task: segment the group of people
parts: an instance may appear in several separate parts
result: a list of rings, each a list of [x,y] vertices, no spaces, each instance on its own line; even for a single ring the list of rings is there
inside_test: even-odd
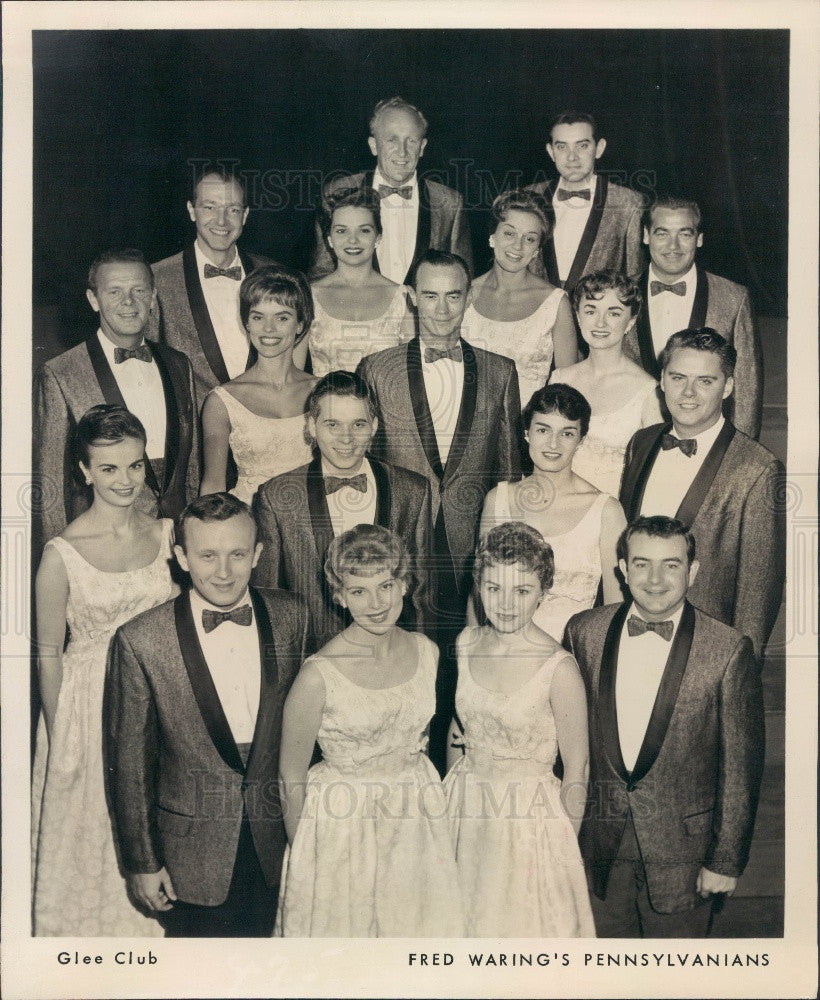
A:
[[[781,464],[756,440],[761,418],[761,352],[746,290],[699,268],[700,211],[694,202],[661,196],[650,204],[595,171],[605,145],[590,114],[558,116],[546,142],[559,182],[499,194],[491,207],[491,270],[473,280],[471,245],[461,194],[417,174],[428,136],[424,114],[398,97],[377,104],[369,127],[375,170],[335,179],[323,192],[311,278],[237,247],[249,211],[240,177],[207,168],[197,179],[188,208],[197,236],[182,253],[150,266],[135,249],[102,254],[89,269],[87,297],[100,326],[86,341],[41,366],[35,385],[34,463],[43,498],[37,512],[36,644],[42,706],[33,773],[33,917],[35,935],[304,936],[704,936],[714,895],[732,892],[748,858],[764,755],[761,666],[783,591],[785,535]]]

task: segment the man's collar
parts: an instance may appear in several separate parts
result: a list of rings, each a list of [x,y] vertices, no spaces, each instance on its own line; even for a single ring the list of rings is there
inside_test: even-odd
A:
[[[192,586],[190,589],[190,598],[192,610],[196,619],[198,613],[205,609],[212,610],[219,612],[228,612],[246,603],[251,603],[249,591],[249,587],[247,587],[241,597],[233,604],[229,607],[223,607],[217,606],[208,601]]]
[[[225,264],[221,265],[215,265],[205,254],[200,247],[197,236],[194,241],[194,249],[199,273],[201,278],[206,263],[215,266],[219,266],[223,268],[233,267],[237,265],[241,267],[241,261],[236,243],[234,246],[234,254],[231,260]]]
[[[328,469],[324,457],[320,455],[320,470],[323,477],[328,476],[334,476],[338,478],[350,478],[362,472],[366,475],[369,481],[374,481],[372,470],[367,456],[364,455],[358,468],[354,470],[348,470]]]
[[[117,345],[105,334],[101,328],[98,328],[97,335],[101,346],[109,363],[113,363],[114,353],[115,349],[119,346],[126,346],[124,345]],[[132,350],[142,346],[145,342],[144,336],[141,336],[140,340],[136,343],[127,347],[128,350]]]
[[[714,443],[723,427],[725,422],[725,418],[721,413],[715,423],[696,435],[688,434],[687,432],[679,433],[672,423],[672,432],[675,437],[682,439],[695,439],[698,443],[698,454],[705,453],[703,449],[708,451]]]
[[[676,283],[682,281],[686,282],[688,287],[689,280],[696,276],[696,264],[694,261],[685,274],[674,276],[671,280],[660,276],[655,269],[653,262],[650,259],[649,268],[649,280],[656,280],[668,284]]]
[[[379,185],[385,185],[391,187],[400,187],[411,186],[415,192],[418,188],[418,175],[416,170],[406,181],[399,185],[395,184],[381,175],[378,167],[374,169],[373,182],[373,187],[378,193]]]
[[[449,349],[461,344],[463,349],[463,342],[461,336],[460,327],[459,329],[458,336],[451,342],[446,343],[440,340],[433,342],[429,342],[425,340],[423,334],[419,332],[418,337],[422,360],[424,359],[425,348],[431,348],[439,350]]]
[[[564,181],[564,178],[559,176],[559,180],[554,189],[553,198],[557,197],[557,193],[558,189],[570,191],[580,189],[589,188],[590,192],[590,204],[592,204],[597,186],[597,174],[593,171],[586,183],[574,185],[574,188],[569,188]]]
[[[674,613],[670,614],[666,620],[671,620],[673,623],[673,635],[674,635],[680,622],[686,602],[685,598],[681,605]],[[632,613],[643,620],[648,622],[654,620],[643,614],[643,613],[633,598],[628,609],[627,618]]]

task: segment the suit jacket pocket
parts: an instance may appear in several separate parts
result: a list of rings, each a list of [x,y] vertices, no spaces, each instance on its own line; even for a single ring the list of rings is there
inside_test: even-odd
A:
[[[710,809],[687,816],[683,818],[684,829],[687,835],[694,836],[709,830],[711,827],[713,809]]]
[[[167,834],[178,837],[184,837],[189,833],[194,818],[190,816],[169,810],[157,805],[157,816],[158,828],[162,834]]]

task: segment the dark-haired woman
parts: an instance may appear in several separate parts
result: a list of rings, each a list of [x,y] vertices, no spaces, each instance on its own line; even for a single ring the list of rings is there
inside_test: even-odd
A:
[[[465,313],[462,325],[463,336],[471,344],[510,358],[516,362],[522,405],[546,383],[554,359],[556,367],[571,365],[578,361],[577,340],[569,301],[565,293],[531,272],[528,267],[551,234],[550,206],[532,192],[522,190],[503,193],[496,198],[491,209],[494,229],[488,241],[495,257],[491,270],[477,278],[472,285],[472,301]]]
[[[257,269],[244,279],[240,288],[240,316],[257,359],[246,371],[224,385],[215,387],[206,398],[202,413],[204,469],[200,493],[204,495],[225,491],[229,449],[237,466],[238,478],[232,493],[250,505],[259,486],[275,476],[306,464],[313,455],[305,437],[304,407],[307,397],[317,380],[294,364],[294,351],[305,337],[313,318],[313,304],[308,284],[300,273],[272,266]]]
[[[92,505],[46,545],[36,577],[37,654],[42,710],[37,736],[32,795],[32,832],[34,933],[39,936],[160,936],[160,925],[137,910],[130,900],[117,861],[106,799],[102,753],[103,691],[109,642],[116,629],[134,616],[173,597],[177,589],[170,576],[172,521],[151,519],[134,505],[145,483],[145,431],[137,418],[120,406],[102,405],[90,409],[77,424],[76,437],[79,470],[93,493]],[[71,636],[64,649],[67,625]]]
[[[590,407],[583,395],[569,385],[550,384],[533,395],[524,410],[525,438],[533,464],[533,473],[517,483],[499,483],[486,497],[480,525],[481,537],[494,526],[509,521],[521,521],[538,530],[554,551],[555,579],[532,619],[545,632],[560,642],[567,622],[572,615],[592,607],[602,580],[605,604],[623,599],[615,573],[617,540],[626,523],[623,511],[617,500],[600,491],[573,471],[573,459],[589,427]]]
[[[300,344],[294,355],[296,364],[304,367],[309,348],[313,373],[320,377],[334,370],[354,371],[362,357],[397,345],[412,338],[414,331],[413,321],[407,307],[407,286],[396,284],[373,268],[374,254],[382,235],[379,196],[370,188],[342,190],[333,194],[320,212],[320,229],[337,266],[335,270],[312,284],[315,315],[306,343]]]

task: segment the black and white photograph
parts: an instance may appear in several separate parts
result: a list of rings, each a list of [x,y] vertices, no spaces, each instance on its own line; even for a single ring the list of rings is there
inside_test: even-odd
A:
[[[9,998],[229,996],[814,996],[817,989],[817,9],[798,0],[778,9],[717,3],[708,21],[687,23],[669,6],[441,3],[208,3],[4,4],[2,523],[3,992]]]

